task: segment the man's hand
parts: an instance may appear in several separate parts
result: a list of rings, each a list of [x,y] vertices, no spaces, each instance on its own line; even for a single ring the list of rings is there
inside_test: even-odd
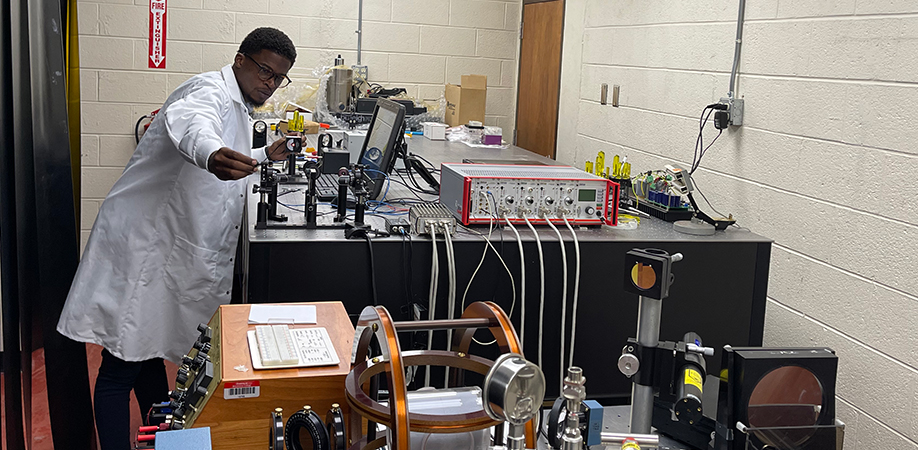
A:
[[[286,149],[286,138],[276,140],[266,148],[266,154],[269,159],[277,161],[285,160],[290,152]],[[294,136],[303,138],[299,132],[289,132],[286,136]]]
[[[211,155],[208,161],[208,170],[220,179],[225,181],[242,179],[255,172],[258,164],[257,160],[226,147],[222,147]]]

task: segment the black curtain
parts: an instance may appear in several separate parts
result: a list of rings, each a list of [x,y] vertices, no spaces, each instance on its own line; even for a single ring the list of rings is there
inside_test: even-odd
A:
[[[40,346],[44,348],[50,418],[54,445],[58,449],[95,447],[85,345],[69,340],[54,330],[78,263],[79,244],[72,183],[63,43],[65,34],[61,0],[0,0],[0,278],[3,319],[3,361],[7,448],[11,450],[31,448],[31,350]]]

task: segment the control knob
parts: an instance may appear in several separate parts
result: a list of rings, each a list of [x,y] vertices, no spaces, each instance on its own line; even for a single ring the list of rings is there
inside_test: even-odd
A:
[[[551,196],[545,198],[545,202],[547,205],[551,205],[554,204],[554,200]]]
[[[527,196],[525,200],[526,204],[528,205],[532,205],[534,202],[534,198],[531,196]]]
[[[177,384],[179,384],[183,385],[187,382],[190,375],[190,373],[187,369],[183,368],[178,370],[178,372],[176,376],[176,380]]]
[[[567,205],[571,205],[574,203],[573,199],[569,197],[565,197],[564,202]]]
[[[168,396],[172,399],[177,401],[181,401],[184,398],[185,394],[185,390],[183,389],[177,389],[169,392]]]
[[[595,211],[595,208],[589,206],[585,208],[585,213],[588,215],[593,215]]]
[[[618,361],[618,367],[621,373],[630,378],[631,377],[636,374],[640,367],[640,361],[635,355],[631,353],[625,352],[620,357]]]
[[[207,354],[211,348],[211,344],[208,342],[202,342],[199,340],[194,343],[192,347],[196,349],[201,353]]]
[[[513,196],[507,196],[505,199],[505,203],[508,204],[512,205],[514,202],[515,201]]]

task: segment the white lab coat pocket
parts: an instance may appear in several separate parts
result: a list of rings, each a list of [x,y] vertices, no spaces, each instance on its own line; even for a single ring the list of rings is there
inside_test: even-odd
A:
[[[213,289],[216,282],[216,268],[219,252],[199,247],[176,235],[175,241],[165,264],[164,273],[165,286],[181,301],[196,302],[206,297],[215,297]]]

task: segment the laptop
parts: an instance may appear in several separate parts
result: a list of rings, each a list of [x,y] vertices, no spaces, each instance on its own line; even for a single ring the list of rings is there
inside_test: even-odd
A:
[[[368,199],[375,200],[379,199],[385,185],[386,179],[391,173],[397,160],[398,154],[397,147],[403,138],[403,127],[405,115],[405,107],[399,103],[386,99],[378,99],[370,122],[368,135],[365,139],[358,158],[358,162],[366,167],[370,180],[368,188],[369,192]],[[322,174],[317,180],[317,196],[322,201],[329,201],[337,198],[338,186],[338,174]]]

